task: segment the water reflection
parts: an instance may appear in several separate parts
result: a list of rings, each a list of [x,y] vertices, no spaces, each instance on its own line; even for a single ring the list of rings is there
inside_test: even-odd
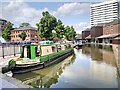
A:
[[[18,79],[23,81],[23,83],[31,85],[36,88],[41,88],[45,87],[46,88],[51,88],[49,87],[53,84],[56,84],[57,83],[60,76],[63,72],[63,71],[65,68],[66,67],[73,63],[74,63],[75,59],[75,55],[73,55],[69,57],[63,61],[57,64],[43,69],[27,73],[23,74],[17,74],[13,76]]]
[[[104,62],[108,64],[110,64],[114,66],[116,66],[115,54],[114,56],[114,54],[111,46],[106,46],[98,45],[94,46],[96,45],[87,45],[89,46],[85,47],[82,49],[82,53],[83,53],[87,55],[91,56],[92,60],[97,61],[97,63]]]
[[[75,55],[69,57],[63,61],[59,63],[43,69],[27,73],[23,74],[14,75],[15,78],[19,79],[25,83],[31,85],[36,88],[44,88],[42,87],[49,88],[88,88],[117,88],[119,83],[118,75],[116,67],[115,56],[111,47],[112,46],[101,46],[89,45],[82,48],[83,49],[75,50],[74,49]]]

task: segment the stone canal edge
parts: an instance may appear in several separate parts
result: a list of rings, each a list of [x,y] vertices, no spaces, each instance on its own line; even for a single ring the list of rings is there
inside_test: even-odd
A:
[[[33,87],[25,84],[21,81],[12,77],[10,77],[5,74],[2,74],[1,72],[0,79],[1,85],[0,89],[5,88],[9,88],[7,87],[12,88],[33,88]]]

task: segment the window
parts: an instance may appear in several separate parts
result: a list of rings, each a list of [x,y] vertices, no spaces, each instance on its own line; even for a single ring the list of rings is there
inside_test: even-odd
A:
[[[61,51],[61,46],[59,46],[61,45],[57,46],[57,52]]]
[[[56,51],[55,47],[52,47],[52,52],[56,52]]]
[[[36,45],[35,49],[36,57],[40,56],[40,46],[37,47]]]

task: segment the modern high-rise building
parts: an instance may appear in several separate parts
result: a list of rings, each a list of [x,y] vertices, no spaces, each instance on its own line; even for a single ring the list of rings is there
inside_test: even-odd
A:
[[[90,20],[91,18],[91,26],[95,26],[99,24],[111,22],[114,20],[119,18],[120,9],[119,8],[120,4],[118,0],[112,0],[104,2],[91,5],[91,13],[90,18],[91,16]]]

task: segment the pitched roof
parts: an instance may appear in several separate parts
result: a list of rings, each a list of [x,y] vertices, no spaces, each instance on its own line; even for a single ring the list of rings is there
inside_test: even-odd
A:
[[[91,39],[91,35],[89,35],[84,39]]]
[[[109,34],[107,35],[102,35],[96,38],[113,38],[117,36],[118,35],[120,34]]]
[[[21,28],[16,28],[11,31],[22,30],[33,30],[37,31],[37,29],[33,27],[19,27]]]
[[[91,28],[88,28],[82,31],[83,32],[90,31]]]

